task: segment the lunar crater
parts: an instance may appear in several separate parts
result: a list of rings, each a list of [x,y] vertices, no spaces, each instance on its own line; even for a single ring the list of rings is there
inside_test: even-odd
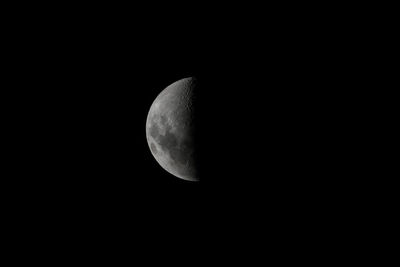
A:
[[[157,148],[155,144],[153,143],[151,143],[151,151],[155,154],[157,154],[158,150],[157,152]]]

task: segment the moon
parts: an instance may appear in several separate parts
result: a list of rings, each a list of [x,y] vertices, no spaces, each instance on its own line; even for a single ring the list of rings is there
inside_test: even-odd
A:
[[[194,132],[195,128],[194,117],[194,101],[197,82],[195,77],[190,77],[179,80],[165,88],[156,98],[151,106],[147,117],[146,126],[146,136],[149,147],[152,154],[161,167],[176,177],[189,181],[199,181],[198,172],[196,165]]]

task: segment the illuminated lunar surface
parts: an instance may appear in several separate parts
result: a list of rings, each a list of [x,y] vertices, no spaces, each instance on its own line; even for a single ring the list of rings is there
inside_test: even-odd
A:
[[[189,77],[178,81],[165,88],[156,98],[151,106],[146,123],[146,135],[148,144],[152,154],[159,164],[167,171],[175,176],[188,181],[199,181],[195,160],[195,150],[193,134],[194,130],[194,111],[193,102],[196,83],[195,77]]]

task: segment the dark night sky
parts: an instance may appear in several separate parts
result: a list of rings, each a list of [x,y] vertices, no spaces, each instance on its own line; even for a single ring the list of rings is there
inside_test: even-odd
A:
[[[326,122],[331,120],[332,91],[341,70],[334,64],[324,64],[338,59],[340,53],[326,45],[330,42],[323,34],[329,26],[310,27],[313,23],[301,25],[292,21],[269,17],[265,23],[262,16],[249,16],[245,23],[201,16],[178,19],[175,25],[149,22],[126,14],[105,16],[95,12],[91,15],[64,19],[57,13],[47,19],[43,17],[36,23],[24,23],[17,39],[10,39],[16,52],[10,69],[26,74],[13,80],[18,102],[25,108],[14,111],[22,113],[17,134],[16,156],[25,165],[15,167],[14,202],[18,200],[29,218],[53,218],[48,227],[72,225],[82,222],[86,230],[76,227],[78,233],[89,232],[94,236],[107,224],[118,233],[133,238],[135,230],[149,230],[154,235],[172,237],[176,234],[200,239],[200,232],[194,233],[193,228],[217,228],[223,237],[232,238],[229,228],[232,224],[254,234],[260,234],[267,224],[273,229],[296,231],[290,223],[294,221],[299,228],[311,218],[329,216],[323,213],[337,203],[333,197],[336,188],[343,188],[344,178],[336,173],[336,167],[342,160],[331,152],[340,143],[331,136],[343,134]],[[199,96],[201,166],[204,178],[200,183],[191,183],[175,178],[160,167],[151,154],[146,141],[145,122],[150,106],[157,95],[171,83],[188,76],[197,76],[205,86]]]
[[[39,155],[34,155],[41,163],[33,167],[40,173],[44,172],[41,184],[43,190],[68,205],[73,202],[78,208],[83,203],[100,207],[100,203],[110,205],[115,209],[130,209],[131,205],[158,207],[166,206],[187,209],[194,203],[211,202],[211,199],[247,203],[262,203],[264,197],[284,193],[284,201],[299,195],[297,186],[308,187],[297,179],[298,174],[307,175],[311,170],[306,159],[308,155],[302,137],[311,138],[307,131],[306,106],[298,100],[305,98],[292,84],[306,82],[307,78],[292,70],[298,60],[278,44],[267,44],[273,54],[266,53],[263,47],[266,43],[251,45],[235,45],[225,39],[214,46],[204,47],[193,38],[185,37],[183,44],[151,39],[144,44],[138,44],[137,38],[121,37],[104,42],[106,33],[71,38],[69,44],[59,41],[47,48],[39,47],[43,52],[33,56],[32,62],[41,59],[32,77],[38,89],[29,93],[40,99],[39,116],[35,114],[33,128],[42,141],[33,145],[41,148]],[[164,171],[153,158],[148,148],[145,136],[145,120],[151,104],[160,91],[176,80],[193,75],[203,80],[204,89],[200,95],[201,128],[198,134],[201,138],[202,167],[205,177],[202,183],[194,184],[177,179]],[[172,32],[159,39],[168,40],[169,36],[176,33]],[[68,197],[71,193],[75,196],[72,200]],[[106,34],[119,35],[113,31]]]

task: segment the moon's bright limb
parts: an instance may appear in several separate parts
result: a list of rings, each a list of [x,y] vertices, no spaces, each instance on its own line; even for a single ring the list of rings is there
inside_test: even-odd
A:
[[[149,111],[146,123],[146,135],[149,147],[154,157],[161,166],[170,173],[185,180],[194,181],[199,181],[194,158],[195,154],[193,133],[194,129],[193,112],[193,106],[194,90],[196,86],[196,78],[190,77],[178,81],[170,85],[161,92],[154,101]]]

